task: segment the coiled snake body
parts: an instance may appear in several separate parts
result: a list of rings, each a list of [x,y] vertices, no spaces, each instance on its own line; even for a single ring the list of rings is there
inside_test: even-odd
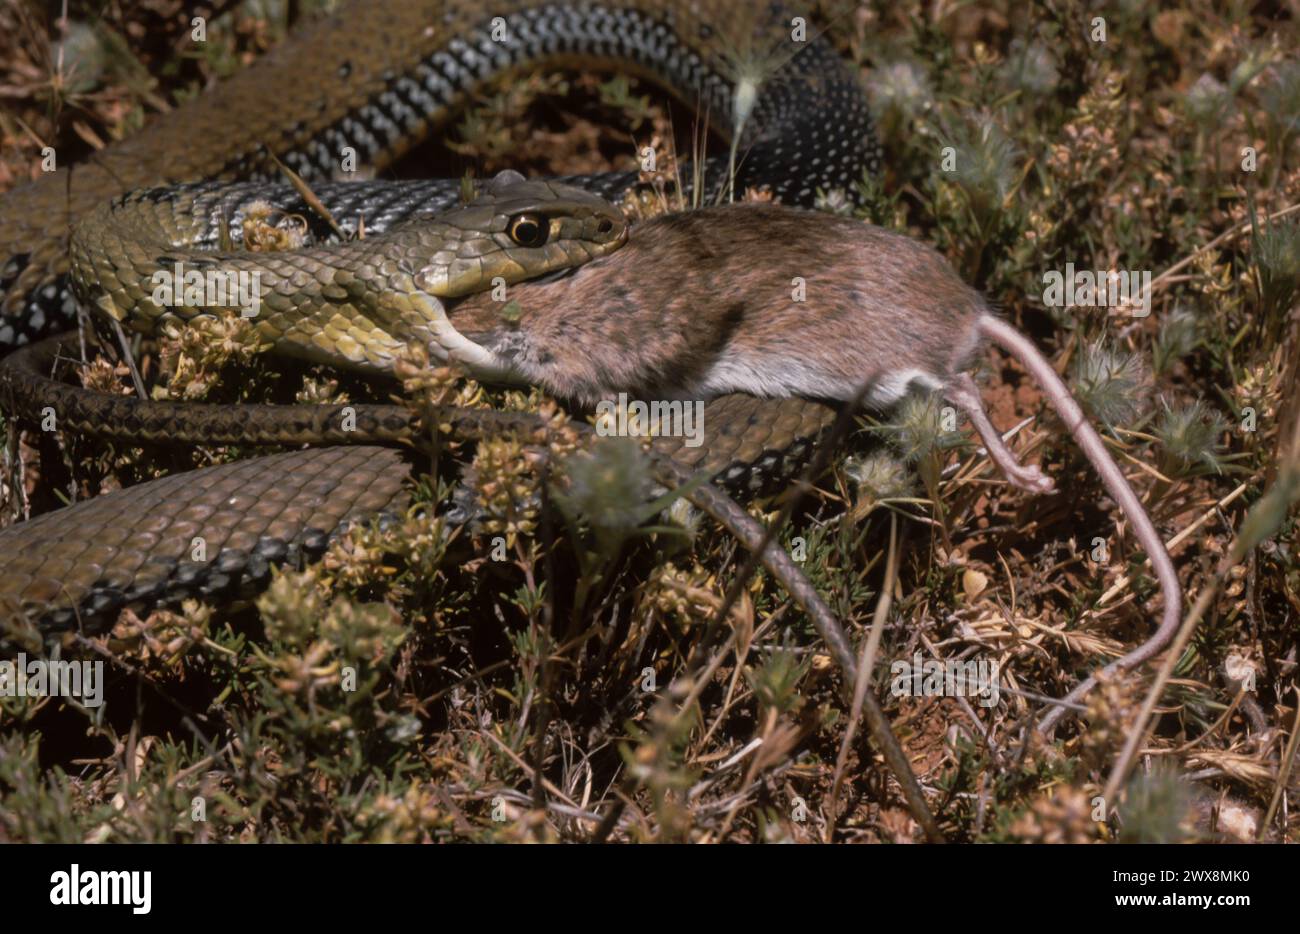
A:
[[[765,186],[786,203],[809,205],[819,190],[848,190],[879,163],[870,116],[855,77],[827,42],[810,33],[792,40],[799,22],[786,4],[755,4],[745,0],[566,0],[501,2],[485,11],[478,2],[359,2],[345,5],[215,89],[85,163],[6,194],[0,204],[0,351],[70,325],[73,303],[66,281],[69,229],[132,202],[146,203],[178,225],[201,225],[186,242],[212,246],[218,218],[235,218],[254,192],[206,183],[163,189],[155,186],[192,179],[270,178],[279,175],[271,155],[310,180],[331,176],[345,151],[381,169],[436,126],[485,83],[519,69],[551,64],[614,67],[652,77],[737,139],[735,190]],[[391,451],[358,446],[347,450],[303,451],[199,471],[109,496],[0,531],[0,606],[45,629],[95,625],[123,606],[184,593],[216,594],[265,577],[267,564],[320,546],[348,520],[398,505],[405,471]],[[173,410],[106,398],[87,409],[77,394],[40,379],[51,348],[41,345],[7,362],[0,404],[25,411],[54,404],[64,429],[98,433],[120,419],[169,437],[183,438],[185,418],[209,441],[218,441],[223,423],[236,440],[255,440],[259,413],[193,408],[183,419]],[[802,400],[724,399],[711,403],[716,444],[695,465],[735,474],[804,444],[830,422],[827,409]],[[341,219],[361,217],[374,236],[458,205],[459,181],[313,185]],[[302,354],[386,370],[394,343],[380,349],[377,324],[359,332],[321,326],[297,340]],[[616,198],[633,187],[635,172],[565,179],[597,194]],[[400,436],[406,428],[397,407],[374,407],[375,440]],[[200,534],[217,556],[204,574],[186,564],[189,541]],[[270,197],[286,212],[308,213],[283,184]],[[725,167],[711,159],[702,176],[715,191],[726,177]],[[306,436],[329,416],[309,413],[296,416]],[[255,479],[269,477],[278,492],[253,495]],[[398,315],[397,344],[410,335],[409,316]],[[148,515],[148,522],[127,528],[125,515]],[[279,423],[277,441],[299,441]],[[166,255],[144,257],[165,266]]]

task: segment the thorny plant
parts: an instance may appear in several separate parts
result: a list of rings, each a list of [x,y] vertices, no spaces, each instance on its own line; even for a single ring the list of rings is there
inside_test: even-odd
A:
[[[862,64],[887,150],[885,175],[861,181],[861,207],[830,191],[821,205],[927,238],[1056,359],[1168,538],[1198,615],[1161,691],[1159,717],[1141,717],[1156,666],[1104,682],[1054,744],[1023,730],[1039,695],[1056,696],[1150,631],[1154,583],[1114,509],[1057,424],[1038,418],[1013,441],[1046,463],[1062,493],[1038,501],[993,482],[974,444],[956,447],[924,399],[901,407],[884,433],[860,432],[778,536],[861,641],[878,595],[890,515],[910,519],[874,679],[886,685],[890,659],[994,659],[1008,688],[991,711],[949,697],[882,697],[950,839],[996,841],[1295,839],[1296,772],[1284,757],[1296,725],[1300,576],[1295,505],[1300,404],[1295,217],[1269,218],[1300,201],[1300,65],[1295,24],[1197,0],[1173,10],[1126,4],[1106,11],[1107,42],[1089,35],[1093,9],[1079,0],[1050,0],[1027,18],[1011,3],[951,6],[937,21],[926,4],[827,4],[835,38]],[[130,712],[133,724],[47,699],[0,698],[0,837],[19,840],[817,839],[846,716],[832,668],[805,619],[761,571],[726,612],[727,639],[712,643],[693,679],[681,678],[742,559],[734,542],[677,508],[682,529],[651,525],[631,446],[597,449],[551,477],[534,470],[526,440],[480,445],[468,487],[486,516],[478,527],[448,528],[456,444],[424,464],[408,514],[351,531],[313,568],[283,571],[254,608],[216,611],[195,603],[119,623],[110,636],[67,649],[110,663],[109,710]],[[97,19],[75,5],[65,39],[22,2],[0,6],[6,48],[0,187],[29,178],[47,140],[70,162],[274,44],[286,27],[249,3],[213,19],[197,56],[173,54],[187,18],[167,15],[167,3]],[[505,164],[540,174],[628,167],[647,144],[660,156],[648,213],[681,206],[672,141],[702,145],[703,125],[680,130],[652,89],[621,77],[571,75],[526,79],[470,110],[448,150],[420,155],[431,174],[490,173]],[[376,390],[348,377],[263,360],[234,325],[216,327],[221,353],[180,334],[163,354],[181,359],[166,392],[228,401],[369,400]],[[62,455],[24,453],[34,506],[51,506],[60,462],[82,495],[244,452],[165,453],[72,441]],[[852,752],[839,802],[835,840],[912,840],[917,832],[880,763]],[[1042,306],[1042,275],[1072,262],[1080,268],[1149,270],[1155,278],[1149,317],[1109,316],[1104,308]],[[1000,427],[1043,414],[1032,385],[991,353],[985,389]],[[538,409],[540,396],[485,391],[436,371],[415,394],[428,401]],[[1112,771],[1128,745],[1161,766],[1131,778]],[[126,392],[125,373],[100,364],[86,382]],[[1108,781],[1125,791],[1098,821],[1094,801]],[[226,378],[229,354],[246,359],[238,381]]]

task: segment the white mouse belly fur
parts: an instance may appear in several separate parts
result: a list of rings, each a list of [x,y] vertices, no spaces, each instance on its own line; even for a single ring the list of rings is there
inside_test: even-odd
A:
[[[847,401],[855,396],[859,386],[795,361],[768,360],[763,368],[757,367],[743,357],[724,355],[711,367],[698,384],[698,392],[706,398],[733,392],[739,392],[766,397],[796,396]],[[906,396],[915,384],[929,390],[937,391],[944,389],[944,383],[932,373],[914,368],[904,368],[877,376],[864,397],[864,404],[873,408],[883,409],[892,406]]]

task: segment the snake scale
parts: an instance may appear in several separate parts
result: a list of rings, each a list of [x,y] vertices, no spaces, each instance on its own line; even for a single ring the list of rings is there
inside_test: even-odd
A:
[[[0,351],[69,327],[75,306],[66,274],[71,229],[133,201],[151,206],[174,227],[190,225],[187,242],[212,248],[218,219],[236,217],[254,193],[267,192],[284,213],[310,213],[291,186],[265,184],[281,176],[272,155],[305,178],[345,225],[357,217],[376,238],[414,219],[438,215],[460,204],[460,181],[328,183],[348,146],[362,163],[383,169],[494,80],[540,66],[610,67],[650,78],[726,131],[740,127],[735,188],[766,187],[786,203],[810,205],[818,190],[848,189],[880,164],[869,112],[856,78],[834,49],[813,31],[773,67],[770,50],[789,47],[794,11],[788,4],[722,0],[508,0],[485,10],[479,2],[391,0],[344,4],[230,79],[85,162],[11,191],[0,202]],[[0,605],[47,630],[99,624],[134,599],[197,593],[212,596],[265,578],[265,563],[319,547],[349,520],[397,506],[405,466],[375,447],[306,451],[216,467],[120,492],[0,531]],[[329,412],[132,402],[73,389],[48,379],[54,344],[27,347],[7,361],[0,404],[15,412],[57,408],[62,430],[178,440],[283,443],[328,439]],[[771,465],[799,456],[832,419],[828,408],[803,400],[761,401],[728,396],[709,403],[713,437],[703,450],[662,438],[660,451],[679,468],[703,467],[735,486],[757,487]],[[370,429],[345,440],[386,442],[410,435],[409,414],[395,406],[362,407],[359,424]],[[615,200],[632,190],[638,174],[629,171],[562,180]],[[181,560],[191,537],[199,532],[217,549],[216,575],[198,574]],[[226,496],[260,470],[286,479],[276,498]],[[352,363],[383,371],[391,361],[362,360],[371,341],[344,337],[318,359],[352,355]],[[705,185],[716,193],[727,171],[716,157],[704,166]],[[150,517],[133,540],[120,518],[133,512]],[[471,437],[487,430],[477,422],[462,426]],[[242,187],[220,180],[262,180]]]

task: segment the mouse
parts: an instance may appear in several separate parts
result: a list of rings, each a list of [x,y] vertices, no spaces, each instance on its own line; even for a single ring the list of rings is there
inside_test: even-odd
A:
[[[624,247],[550,281],[531,281],[509,287],[505,301],[490,291],[466,297],[449,310],[451,328],[482,351],[471,358],[448,353],[471,372],[485,361],[560,398],[590,406],[624,392],[645,399],[703,399],[731,392],[773,397],[800,396],[843,402],[857,399],[864,384],[863,402],[883,411],[917,388],[936,392],[966,415],[998,469],[1015,486],[1036,494],[1052,493],[1055,484],[1038,466],[1022,464],[992,424],[970,371],[991,343],[1018,361],[1035,381],[1131,525],[1160,583],[1163,602],[1161,620],[1147,641],[1083,681],[1038,723],[1048,733],[1103,674],[1134,668],[1160,653],[1176,632],[1181,616],[1181,585],[1166,546],[1138,497],[1064,382],[1031,339],[999,316],[936,249],[915,238],[846,217],[769,203],[738,203],[655,217],[633,226]]]

